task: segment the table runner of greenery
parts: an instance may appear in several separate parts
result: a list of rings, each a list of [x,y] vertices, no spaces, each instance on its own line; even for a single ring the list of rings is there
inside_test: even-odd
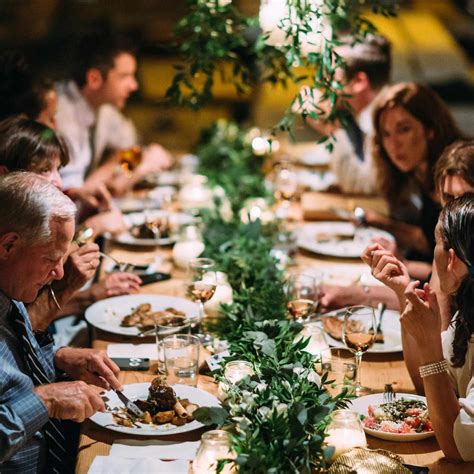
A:
[[[205,256],[215,259],[219,270],[227,274],[234,293],[234,303],[222,307],[222,316],[213,329],[222,338],[229,342],[232,358],[253,362],[255,374],[230,387],[224,408],[202,408],[197,415],[201,422],[231,427],[233,447],[238,455],[237,462],[240,473],[306,473],[324,471],[330,450],[323,446],[324,432],[330,413],[336,408],[344,407],[348,398],[345,392],[333,398],[324,389],[325,382],[314,371],[314,356],[303,351],[309,340],[295,341],[295,336],[302,330],[302,324],[287,320],[286,297],[283,289],[284,274],[270,254],[279,228],[275,224],[263,225],[259,220],[245,224],[240,220],[237,202],[233,200],[233,217],[226,221],[220,216],[218,204],[214,210],[202,211],[205,227]],[[234,125],[221,122],[210,130],[199,150],[201,171],[206,172],[212,182],[221,184],[232,201],[232,193],[239,189],[240,195],[250,194],[245,180],[263,182],[264,177],[260,168],[261,158],[254,156],[250,144],[245,141],[245,133]],[[238,146],[226,155],[226,150],[237,142]],[[225,179],[219,180],[220,172],[226,170]],[[263,185],[261,196],[268,194]],[[220,373],[216,378],[222,380]]]

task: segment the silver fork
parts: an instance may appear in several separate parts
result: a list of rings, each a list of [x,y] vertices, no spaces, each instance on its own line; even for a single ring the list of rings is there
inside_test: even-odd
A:
[[[383,403],[390,403],[396,400],[396,394],[393,389],[392,384],[385,384],[383,395]]]

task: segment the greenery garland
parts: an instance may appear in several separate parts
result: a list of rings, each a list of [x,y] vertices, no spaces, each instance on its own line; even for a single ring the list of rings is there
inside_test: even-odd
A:
[[[286,0],[286,16],[281,19],[278,26],[283,32],[286,39],[283,44],[273,45],[269,43],[270,32],[259,32],[259,18],[244,16],[235,6],[231,0],[188,0],[188,14],[181,19],[176,28],[177,49],[183,60],[181,64],[176,66],[176,73],[167,92],[168,98],[180,105],[187,105],[197,109],[210,101],[215,80],[218,75],[223,82],[232,84],[239,94],[248,93],[256,82],[266,82],[285,85],[305,81],[309,86],[322,92],[312,111],[303,113],[303,118],[323,119],[328,121],[345,120],[344,113],[348,106],[342,88],[335,76],[336,69],[346,67],[343,58],[337,53],[337,49],[349,34],[352,42],[359,42],[368,34],[375,32],[375,26],[363,16],[367,10],[390,17],[396,14],[396,1],[376,0]],[[283,117],[275,126],[275,130],[291,131],[295,116],[293,105],[305,101],[299,92],[289,105]],[[322,41],[318,47],[309,41],[310,53],[302,46],[308,43],[307,34],[317,34]],[[327,115],[320,104],[328,100],[330,105],[330,111]],[[298,73],[294,66],[299,66],[310,73]]]
[[[314,370],[314,357],[304,350],[309,341],[296,338],[303,326],[287,319],[286,298],[284,291],[284,274],[270,252],[275,242],[278,229],[275,225],[264,225],[259,221],[242,223],[238,212],[234,212],[232,219],[225,221],[220,217],[217,205],[216,210],[204,211],[206,256],[214,258],[219,269],[227,274],[234,293],[234,302],[222,308],[222,317],[213,329],[219,336],[228,340],[232,359],[246,360],[253,363],[255,374],[231,386],[223,408],[201,408],[194,414],[200,422],[226,427],[232,433],[232,447],[238,455],[236,461],[240,473],[309,473],[324,470],[333,448],[323,447],[325,429],[331,412],[336,408],[344,407],[348,398],[345,391],[335,397],[330,396],[324,387],[328,382],[325,377],[321,380]],[[239,172],[231,175],[242,177],[245,171],[262,179],[262,175],[248,151],[244,147],[219,167],[228,167],[232,163],[238,163]],[[223,149],[235,142],[244,140],[245,132],[238,129],[224,144],[221,131],[226,124],[221,122],[212,129],[220,136],[219,145]],[[200,150],[207,150],[201,157],[201,169],[206,169],[214,159],[208,147],[216,143],[215,136],[210,132]],[[223,182],[226,193],[235,191],[234,183],[228,186]],[[224,380],[221,372],[216,380]]]

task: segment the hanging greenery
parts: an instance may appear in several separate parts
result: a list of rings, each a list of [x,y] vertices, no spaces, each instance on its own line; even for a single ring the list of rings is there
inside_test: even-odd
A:
[[[302,112],[303,118],[309,116],[315,120],[322,118],[327,121],[343,120],[344,96],[341,85],[335,79],[336,68],[344,68],[344,61],[336,51],[345,37],[349,36],[352,42],[360,42],[367,34],[375,32],[375,26],[364,17],[364,11],[370,11],[387,16],[394,16],[396,11],[396,1],[380,0],[286,0],[286,12],[278,23],[282,41],[275,44],[271,40],[271,32],[259,30],[258,18],[243,16],[231,0],[187,0],[189,13],[179,21],[176,31],[178,49],[183,61],[177,68],[172,84],[166,93],[176,104],[192,106],[195,110],[212,100],[215,79],[219,76],[223,82],[232,84],[239,94],[249,91],[255,83],[265,81],[286,86],[289,82],[297,83],[302,81],[321,92],[310,112]],[[299,92],[290,103],[284,115],[275,126],[275,130],[291,132],[295,114],[293,104],[303,104],[304,96]],[[329,101],[330,106],[329,115],[324,111],[320,104]],[[297,74],[297,67],[303,67],[309,74]]]

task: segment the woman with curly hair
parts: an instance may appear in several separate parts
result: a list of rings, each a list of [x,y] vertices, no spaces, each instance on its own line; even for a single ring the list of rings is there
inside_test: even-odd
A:
[[[390,212],[390,219],[368,212],[366,218],[368,224],[383,228],[394,234],[400,246],[408,250],[407,259],[431,262],[434,248],[434,230],[440,210],[435,187],[434,168],[445,147],[458,139],[464,138],[446,105],[434,91],[423,85],[411,82],[395,84],[382,92],[375,105],[373,117],[375,130],[374,141],[374,157],[377,168],[377,177],[379,191],[386,198]]]
[[[392,255],[381,255],[369,250],[364,254],[364,260],[370,264],[374,275],[398,294],[403,311],[401,318],[403,348],[405,361],[416,364],[427,400],[430,416],[437,439],[444,453],[449,459],[457,461],[474,461],[474,362],[474,193],[469,193],[447,203],[440,216],[435,232],[436,245],[434,252],[434,263],[439,281],[440,291],[453,297],[457,310],[445,331],[442,331],[442,319],[437,294],[427,282],[421,290],[419,281],[410,282],[406,266]]]

